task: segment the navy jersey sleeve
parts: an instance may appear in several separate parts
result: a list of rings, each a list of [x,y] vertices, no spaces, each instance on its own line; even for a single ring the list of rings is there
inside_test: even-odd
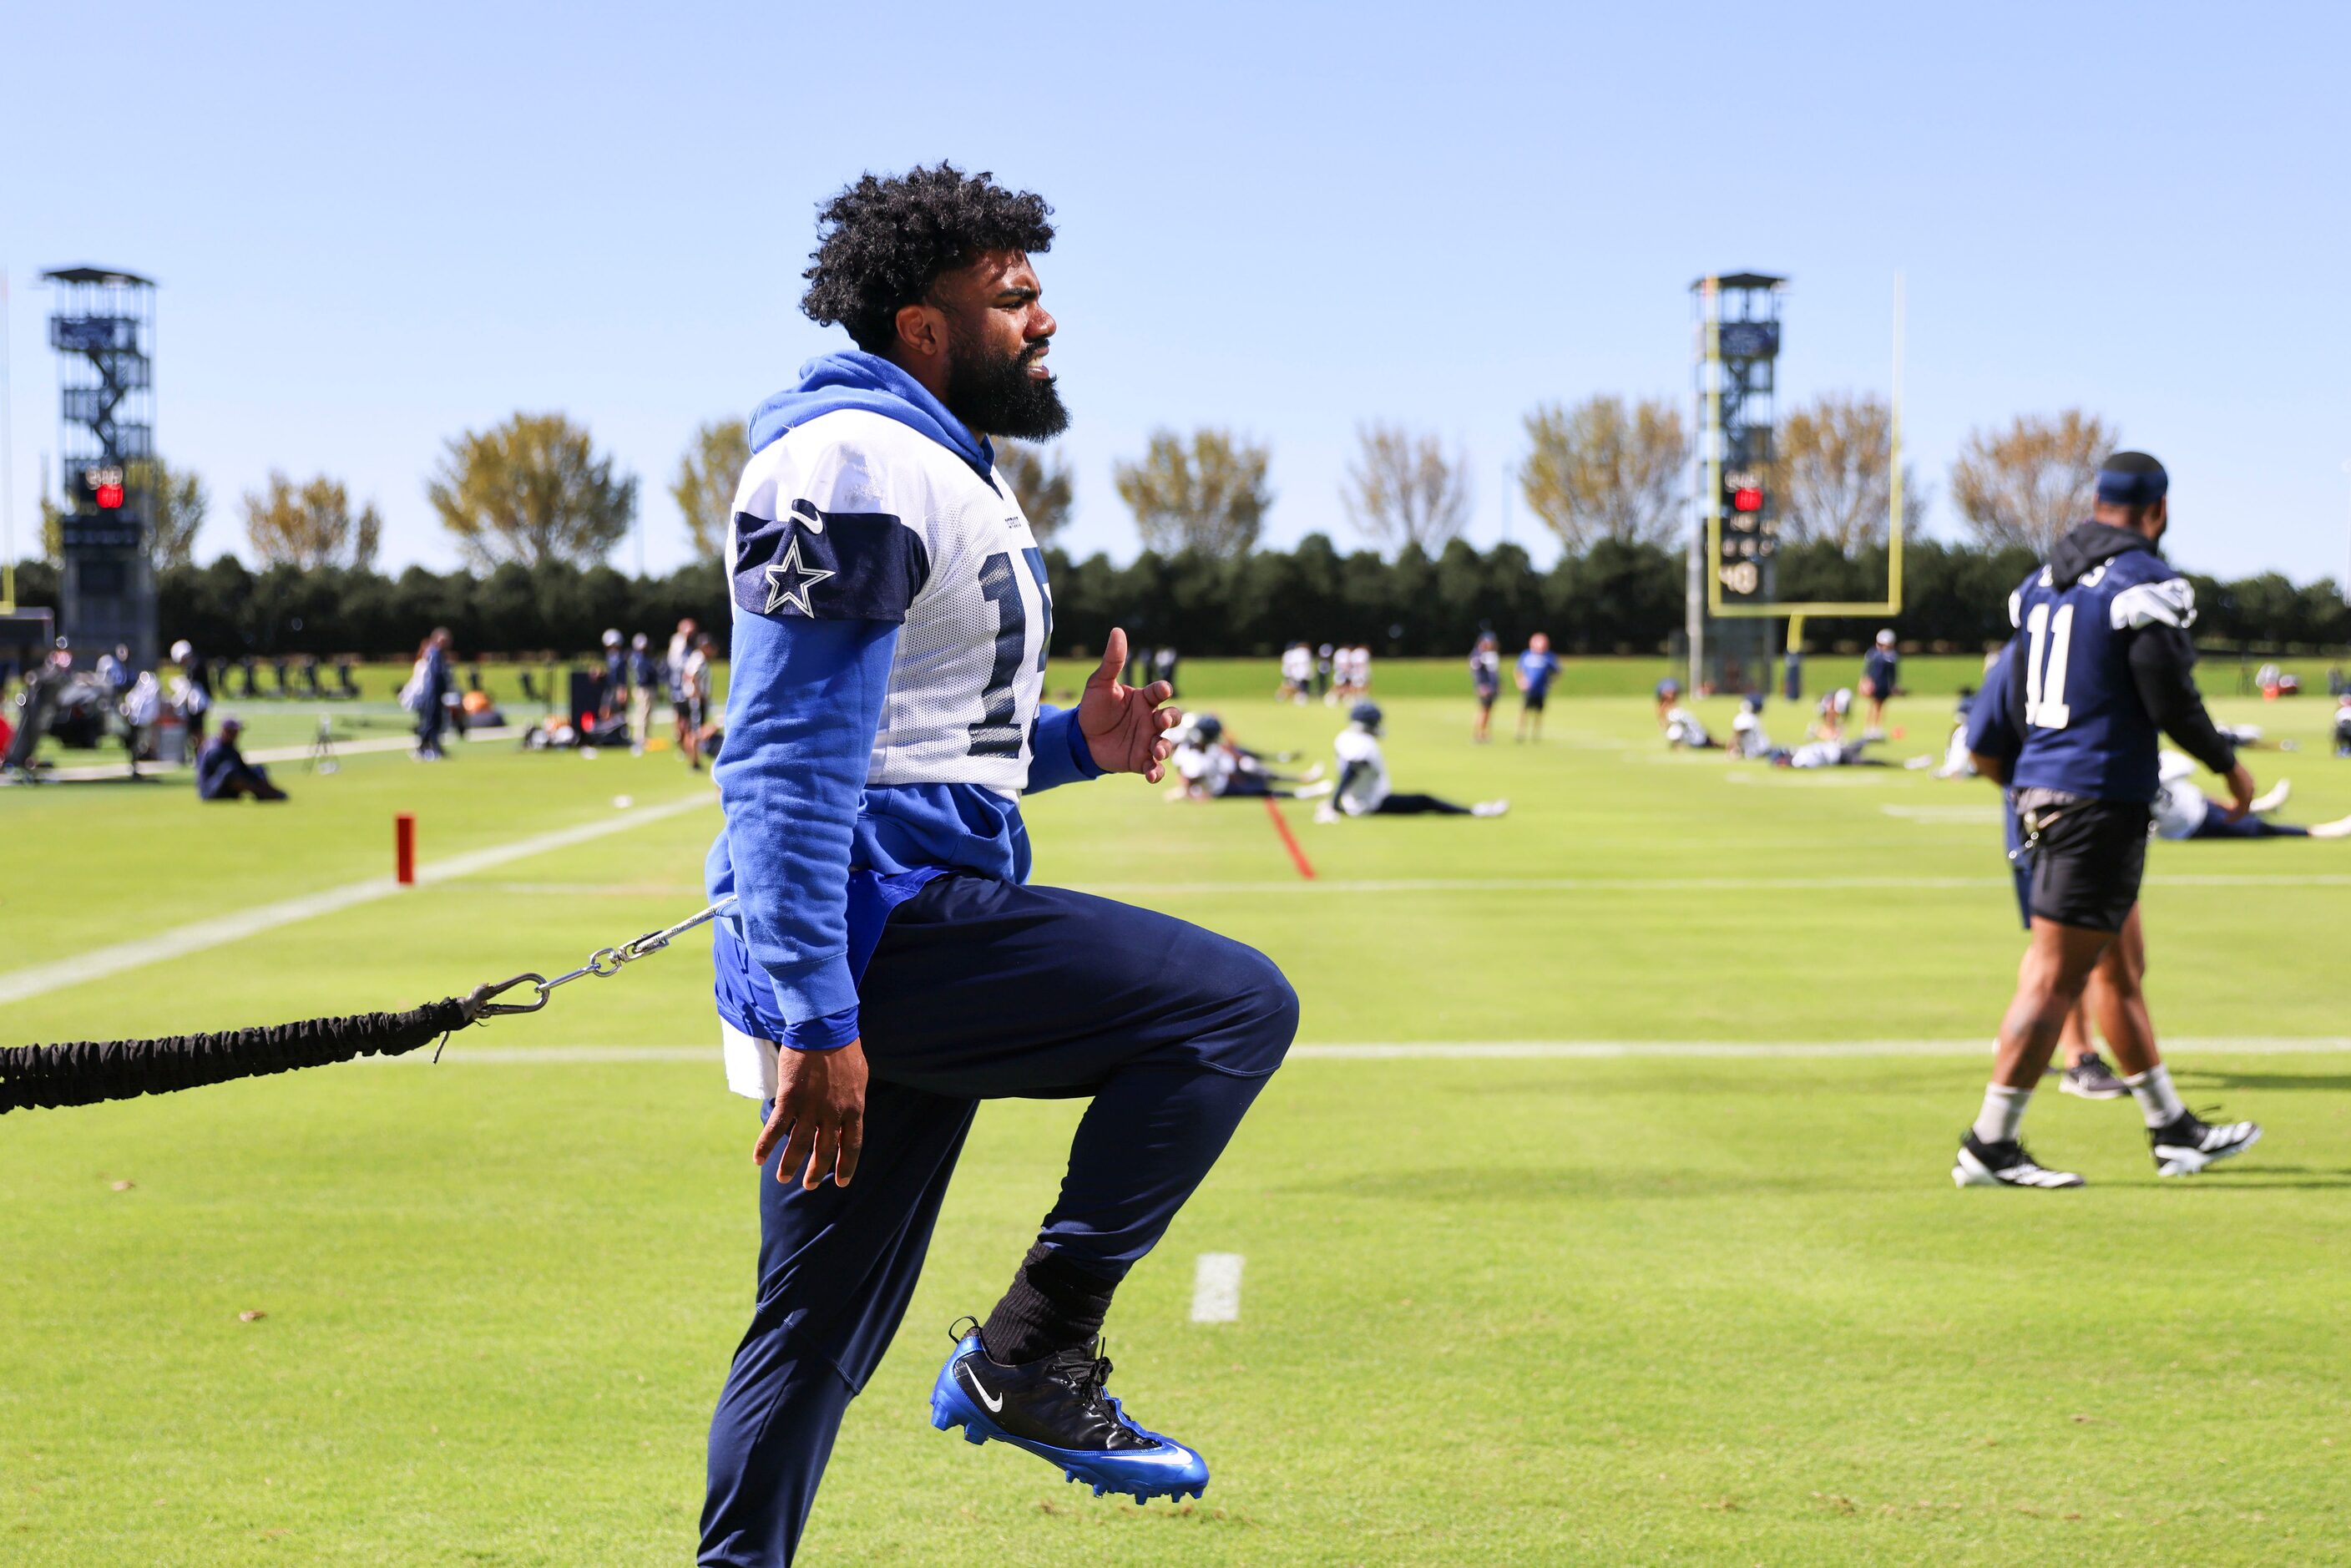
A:
[[[2014,696],[2021,639],[2012,637],[1986,675],[1981,688],[1969,706],[1965,738],[1970,753],[2012,760],[2022,750],[2022,734]]]
[[[771,519],[737,512],[733,524],[732,594],[737,610],[758,616],[903,623],[909,605],[928,579],[930,564],[923,537],[896,516],[882,513],[824,512],[806,498],[798,498]]]

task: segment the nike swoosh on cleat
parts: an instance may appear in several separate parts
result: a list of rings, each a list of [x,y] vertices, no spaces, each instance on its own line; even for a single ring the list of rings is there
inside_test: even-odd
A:
[[[1001,1396],[991,1396],[967,1364],[964,1370],[967,1381],[991,1415],[1002,1412],[1004,1401]]]

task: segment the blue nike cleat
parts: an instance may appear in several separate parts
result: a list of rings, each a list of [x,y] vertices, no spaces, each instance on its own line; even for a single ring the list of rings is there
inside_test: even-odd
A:
[[[1155,1496],[1200,1497],[1209,1479],[1205,1459],[1186,1447],[1137,1426],[1103,1387],[1113,1366],[1093,1343],[1019,1365],[1001,1365],[987,1356],[975,1322],[970,1322],[940,1371],[932,1396],[932,1424],[941,1431],[960,1426],[967,1441],[977,1445],[992,1438],[1019,1448],[1063,1469],[1068,1480],[1090,1482],[1097,1497],[1110,1491],[1132,1496],[1139,1504]]]

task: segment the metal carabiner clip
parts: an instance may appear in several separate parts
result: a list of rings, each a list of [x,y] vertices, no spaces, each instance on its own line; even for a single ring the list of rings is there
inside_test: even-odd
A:
[[[466,999],[467,1010],[473,1019],[533,1013],[544,1008],[548,1000],[548,983],[543,976],[534,973],[526,973],[496,984],[478,987]],[[535,988],[534,998],[528,1003],[509,1004],[496,1002],[495,998],[528,982]]]

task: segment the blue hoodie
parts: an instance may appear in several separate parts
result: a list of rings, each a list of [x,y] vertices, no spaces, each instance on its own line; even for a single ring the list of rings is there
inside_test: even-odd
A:
[[[713,943],[720,1014],[739,1031],[801,1050],[833,1049],[859,1037],[856,987],[891,910],[946,870],[1025,882],[1031,857],[1018,804],[976,784],[864,785],[899,633],[895,622],[761,616],[738,611],[734,619],[726,746],[715,772],[727,820],[705,867],[710,897],[737,896]],[[754,453],[819,415],[853,408],[895,420],[951,450],[985,479],[993,473],[993,452],[905,371],[879,357],[851,350],[821,356],[803,365],[797,383],[762,402],[749,423]],[[1030,737],[1029,793],[1100,773],[1075,724],[1075,712],[1040,705]]]

